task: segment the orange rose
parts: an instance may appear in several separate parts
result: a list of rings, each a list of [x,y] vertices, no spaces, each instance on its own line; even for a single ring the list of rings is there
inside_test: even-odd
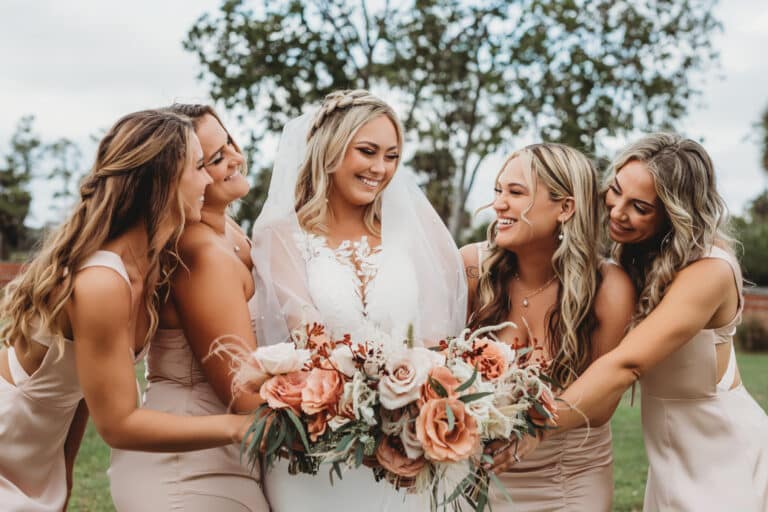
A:
[[[406,456],[401,443],[398,438],[390,436],[384,436],[378,445],[375,454],[377,460],[382,467],[400,477],[407,478],[415,478],[425,465],[427,461],[422,457],[415,459],[410,459]]]
[[[302,402],[303,390],[306,384],[308,377],[308,373],[303,371],[297,371],[289,373],[273,376],[262,385],[260,389],[260,396],[266,401],[270,408],[274,409],[291,408],[298,416],[301,412],[300,408]]]
[[[455,389],[460,385],[459,381],[448,368],[442,366],[438,366],[431,369],[428,376],[437,381],[448,392],[448,398],[455,398],[456,394]],[[430,400],[434,399],[441,398],[439,394],[431,387],[429,380],[422,386],[421,393],[418,403],[419,407]]]
[[[326,412],[321,412],[316,414],[308,421],[307,426],[307,430],[311,441],[316,442],[319,437],[325,433],[328,422],[328,416]]]
[[[331,369],[314,368],[308,372],[309,374],[306,384],[302,390],[301,399],[301,407],[304,412],[308,414],[316,414],[322,411],[331,410],[336,410],[339,401],[343,393],[344,383],[343,378],[339,372]]]
[[[480,450],[480,437],[475,419],[467,413],[463,402],[457,399],[443,398],[428,401],[424,404],[416,421],[416,434],[423,447],[426,458],[438,462],[455,462],[467,459],[472,454]],[[450,408],[453,414],[453,428],[449,430],[449,423],[446,408]]]
[[[508,364],[507,358],[509,350],[500,343],[489,340],[485,338],[481,338],[474,343],[474,349],[472,354],[466,359],[469,364],[478,368],[478,370],[486,380],[493,380],[499,378],[507,370]]]

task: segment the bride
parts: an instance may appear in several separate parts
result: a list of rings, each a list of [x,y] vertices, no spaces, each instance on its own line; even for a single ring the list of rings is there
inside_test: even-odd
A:
[[[432,344],[461,330],[466,309],[466,289],[461,258],[446,228],[407,171],[397,169],[402,149],[402,129],[391,107],[364,89],[330,93],[315,114],[299,117],[284,127],[267,200],[253,230],[253,256],[257,292],[251,308],[260,346],[287,341],[291,330],[313,321],[324,324],[331,336],[340,337],[348,333],[355,339],[381,339],[404,340],[411,329],[416,344]],[[331,485],[327,475],[289,475],[286,461],[279,461],[264,477],[265,492],[274,512],[310,509],[355,510],[424,510],[427,497],[396,490],[388,482],[376,482],[370,469],[364,467],[348,471]]]

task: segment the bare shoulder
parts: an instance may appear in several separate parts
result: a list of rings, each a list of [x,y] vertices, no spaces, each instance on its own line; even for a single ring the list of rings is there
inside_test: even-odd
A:
[[[607,318],[618,309],[632,311],[635,303],[636,291],[634,286],[626,271],[614,262],[605,260],[600,266],[599,270],[602,278],[601,283],[595,298],[595,310],[598,317]]]
[[[460,252],[464,265],[467,276],[471,279],[477,279],[479,276],[479,269],[480,265],[478,253],[480,247],[483,242],[478,242],[474,243],[468,244],[460,248]]]
[[[99,266],[94,266],[80,270],[74,278],[72,295],[68,308],[70,315],[82,320],[107,324],[114,322],[120,322],[127,323],[131,310],[131,289],[124,277],[111,268]]]
[[[701,279],[705,279],[718,285],[721,285],[733,282],[733,271],[730,264],[725,259],[714,257],[705,257],[697,260],[688,265],[679,272],[673,281],[673,283],[679,279],[686,281]]]

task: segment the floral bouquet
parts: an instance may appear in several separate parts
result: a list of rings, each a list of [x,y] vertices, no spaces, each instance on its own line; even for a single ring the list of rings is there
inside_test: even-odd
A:
[[[516,350],[492,337],[492,331],[514,324],[507,323],[470,332],[467,328],[458,337],[441,341],[435,348],[414,347],[411,340],[400,343],[390,339],[354,340],[348,335],[338,341],[328,338],[322,325],[311,324],[292,333],[292,342],[262,347],[239,359],[234,386],[258,389],[265,402],[258,408],[241,451],[254,466],[262,457],[269,468],[279,456],[289,459],[289,472],[316,474],[324,463],[329,467],[332,483],[334,473],[341,479],[343,467],[370,466],[377,479],[385,478],[398,488],[407,487],[410,492],[429,493],[432,509],[454,505],[460,497],[475,510],[485,510],[491,481],[507,494],[495,475],[486,469],[493,459],[482,450],[491,441],[518,439],[536,429],[530,415],[551,420],[556,416],[554,394],[540,366],[521,364],[525,350]]]

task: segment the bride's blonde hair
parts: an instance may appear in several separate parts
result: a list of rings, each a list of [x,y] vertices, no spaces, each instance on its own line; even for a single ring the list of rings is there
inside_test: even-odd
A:
[[[398,148],[402,148],[403,141],[402,128],[395,112],[388,104],[365,90],[344,90],[333,92],[327,95],[314,119],[308,135],[306,155],[297,178],[294,206],[300,226],[307,231],[326,234],[329,209],[326,201],[331,183],[330,174],[340,165],[354,136],[361,127],[381,115],[387,116],[394,125],[397,136]],[[379,226],[381,219],[381,193],[366,207],[364,217],[365,226],[371,233],[379,234]]]
[[[612,163],[607,174],[608,185],[625,165],[632,161],[643,162],[653,178],[656,193],[663,207],[667,230],[650,240],[637,244],[612,243],[611,255],[628,273],[640,294],[632,321],[633,325],[645,318],[658,304],[677,273],[692,262],[702,257],[715,244],[733,254],[733,240],[729,232],[726,204],[717,190],[713,163],[707,152],[699,143],[672,133],[655,133],[642,138],[624,149]]]
[[[83,180],[80,187],[80,199],[70,217],[47,239],[39,253],[21,274],[5,287],[0,305],[0,338],[5,344],[23,352],[28,351],[29,343],[40,331],[53,335],[61,349],[66,324],[65,307],[72,293],[76,272],[89,256],[139,222],[143,222],[147,229],[149,263],[144,281],[144,302],[151,323],[145,339],[150,340],[158,325],[157,307],[160,302],[160,288],[167,285],[170,273],[178,262],[175,248],[184,224],[184,204],[178,193],[178,185],[186,162],[192,157],[189,142],[193,131],[191,122],[185,117],[165,110],[147,110],[126,115],[113,126],[100,142],[93,167]],[[175,227],[170,239],[158,236],[159,228],[172,223]]]
[[[522,157],[528,162],[526,178],[530,185],[531,195],[535,195],[537,179],[546,187],[552,200],[557,201],[572,197],[575,204],[575,214],[561,225],[559,232],[552,235],[564,237],[552,257],[551,264],[560,285],[556,302],[547,315],[547,346],[552,357],[550,375],[559,386],[566,387],[586,369],[592,359],[591,335],[597,324],[593,304],[600,281],[598,235],[599,217],[597,173],[590,160],[579,151],[564,145],[552,143],[541,143],[528,146],[512,154],[502,167],[500,174],[511,160]],[[476,306],[469,322],[472,328],[497,324],[507,321],[513,307],[509,298],[509,283],[517,273],[517,259],[515,254],[495,244],[497,220],[488,227],[488,249],[490,253],[481,263]],[[523,221],[529,223],[524,214],[533,206],[533,201],[520,217]]]

